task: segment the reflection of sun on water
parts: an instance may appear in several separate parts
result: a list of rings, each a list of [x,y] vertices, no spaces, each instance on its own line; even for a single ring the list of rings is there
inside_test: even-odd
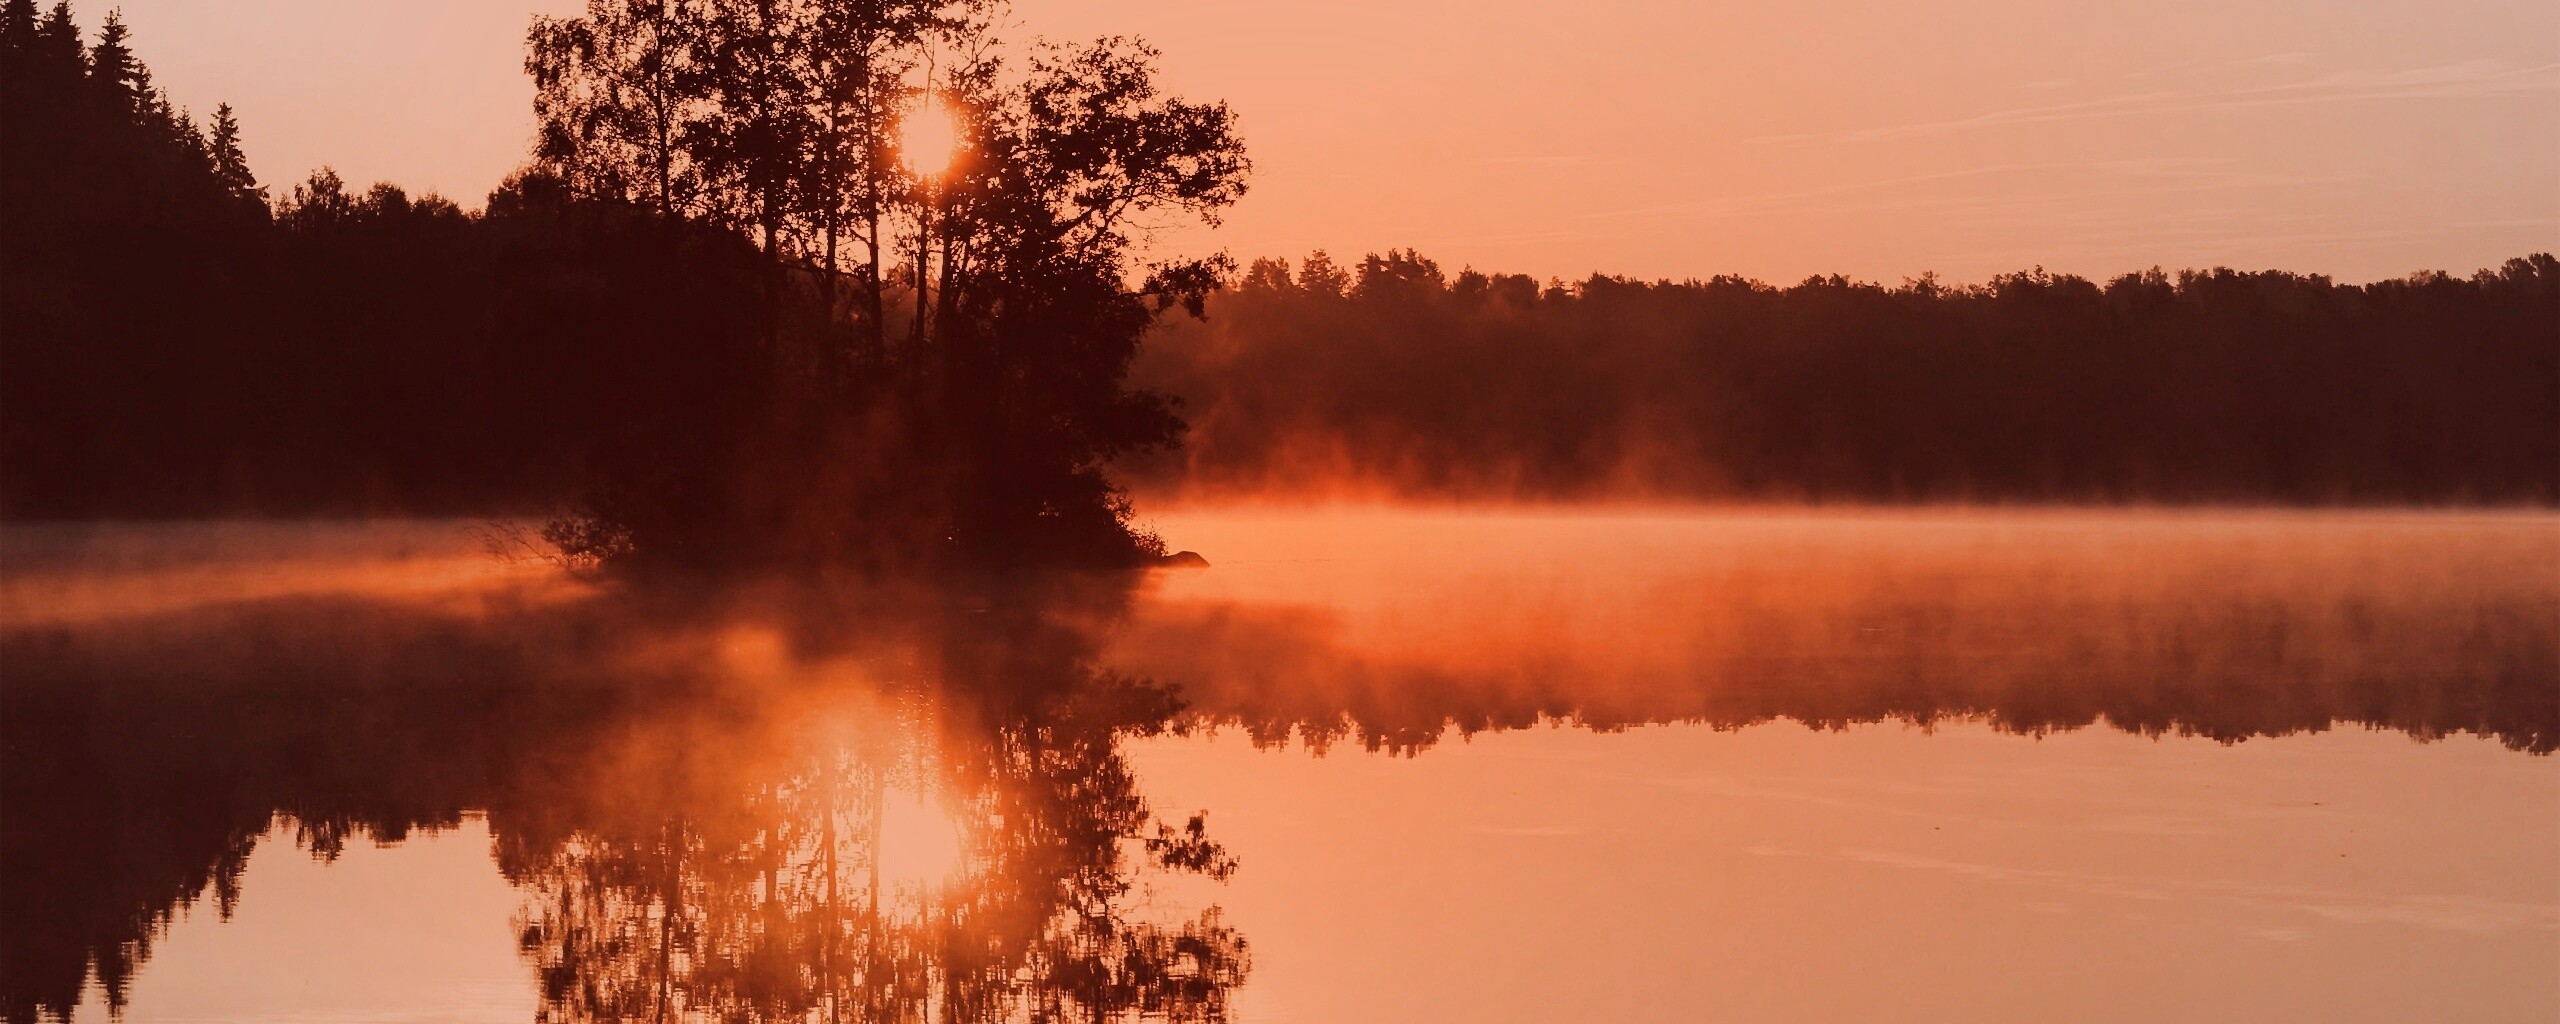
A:
[[[882,799],[878,854],[881,877],[886,882],[932,886],[955,875],[962,859],[958,823],[939,806],[919,794],[893,789],[884,793]]]

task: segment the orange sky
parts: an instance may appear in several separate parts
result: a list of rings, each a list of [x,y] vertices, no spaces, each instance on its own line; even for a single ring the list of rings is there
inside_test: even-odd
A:
[[[1417,247],[1444,263],[1575,278],[1596,269],[1654,278],[1736,273],[1782,281],[1830,271],[1889,281],[1931,270],[1962,281],[2035,265],[2098,276],[2156,264],[2284,267],[2364,280],[2430,267],[2463,271],[2560,244],[2560,6],[2541,0],[2198,0],[2102,5],[2003,0],[1966,3],[1427,0],[1018,0],[1019,35],[1142,34],[1166,49],[1165,72],[1178,92],[1233,102],[1258,165],[1251,194],[1218,233],[1168,235],[1170,249],[1227,249],[1242,257]],[[118,0],[158,81],[200,112],[225,99],[239,107],[256,171],[275,184],[328,162],[353,181],[387,179],[476,201],[520,159],[531,129],[520,41],[530,13],[573,11],[579,0],[459,0],[401,5],[320,0]],[[107,5],[91,0],[79,12],[92,26]]]

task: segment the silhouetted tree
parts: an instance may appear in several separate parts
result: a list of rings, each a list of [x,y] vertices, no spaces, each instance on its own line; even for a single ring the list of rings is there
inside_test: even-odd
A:
[[[222,351],[254,297],[256,236],[264,213],[230,201],[202,135],[151,87],[120,19],[110,16],[95,45],[84,48],[65,4],[36,22],[23,2],[0,13],[0,237],[0,311],[10,335],[0,352],[0,462],[8,466],[4,505],[13,514],[115,507],[143,512],[191,506],[223,475],[222,451],[237,447],[240,425],[223,421],[227,398],[198,389],[199,374],[220,381],[238,353]]]
[[[1279,261],[1259,262],[1201,324],[1182,324],[1152,345],[1137,380],[1187,399],[1197,426],[1181,458],[1134,462],[1128,470],[1155,487],[1207,493],[1353,487],[1490,497],[1683,497],[1869,501],[2560,502],[2560,261],[2537,254],[2461,279],[2434,273],[2356,287],[2287,272],[2151,271],[2102,283],[2036,270],[1960,287],[1925,278],[1890,288],[1825,276],[1784,289],[1738,278],[1650,283],[1598,275],[1570,287],[1466,270],[1453,281],[1418,253],[1368,256],[1352,278],[1318,252],[1293,274]]]
[[[1746,280],[1551,282],[1441,267],[1415,252],[1255,263],[1211,303],[1223,259],[1140,266],[1142,227],[1174,217],[1213,217],[1241,193],[1246,167],[1227,109],[1160,95],[1145,46],[1124,40],[1022,51],[991,38],[998,10],[955,0],[598,0],[583,18],[536,22],[528,53],[541,129],[531,166],[490,195],[484,211],[319,173],[265,203],[228,105],[200,131],[158,91],[120,26],[85,44],[67,6],[0,0],[0,511],[15,518],[338,512],[574,512],[557,532],[575,553],[700,565],[1124,562],[1146,552],[1110,471],[1201,493],[1358,484],[1415,493],[1922,501],[2560,502],[2560,272],[2537,255],[2462,280],[2437,273],[2357,287],[2285,272],[2155,271],[2099,282],[2037,271],[1956,287],[1927,277],[1895,288],[1820,277],[1784,289]],[[919,175],[899,148],[908,121],[948,113],[963,143],[954,165]],[[1175,306],[1215,315],[1158,337],[1137,377],[1138,342]],[[1184,431],[1172,394],[1199,425],[1181,457],[1161,454]]]
[[[983,563],[1059,560],[1125,562],[1149,549],[1127,531],[1128,507],[1102,472],[1110,457],[1173,443],[1181,427],[1165,398],[1124,388],[1125,369],[1158,310],[1196,306],[1222,263],[1157,266],[1133,289],[1132,219],[1170,211],[1208,217],[1241,195],[1246,167],[1227,109],[1160,96],[1152,82],[1154,51],[1124,39],[1038,52],[1014,63],[988,34],[990,8],[974,3],[824,5],[797,0],[698,0],[689,6],[598,0],[584,19],[538,24],[532,43],[552,173],[617,198],[673,150],[584,126],[666,124],[662,109],[690,112],[677,142],[704,195],[702,219],[743,233],[774,263],[759,331],[780,379],[759,398],[768,422],[738,438],[747,447],[689,465],[603,475],[579,516],[553,532],[578,548],[582,538],[606,539],[598,555],[687,552],[690,559],[836,563],[854,548]],[[901,167],[899,131],[915,117],[955,119],[966,154],[950,168]],[[661,92],[628,86],[632,67],[679,66]],[[698,26],[675,52],[665,34],[618,27],[664,21]],[[839,276],[859,282],[859,303],[838,303]],[[656,410],[673,430],[701,410]]]
[[[1003,72],[983,4],[711,0],[599,2],[581,19],[537,21],[528,59],[541,129],[533,167],[494,193],[484,214],[380,184],[364,190],[323,168],[265,205],[228,105],[200,132],[153,90],[119,18],[83,47],[66,7],[42,18],[23,0],[6,10],[5,291],[10,317],[2,504],[10,516],[230,512],[531,510],[581,500],[556,532],[577,555],[712,565],[1128,560],[1143,552],[1100,465],[1111,453],[1170,442],[1178,428],[1166,401],[1121,386],[1127,361],[1157,308],[1210,287],[1209,264],[1174,267],[1133,288],[1125,220],[1155,208],[1210,212],[1240,192],[1243,166],[1223,112],[1154,95],[1146,51],[1111,42],[1117,62]],[[928,72],[980,138],[974,162],[927,180],[900,166],[898,130],[924,97]],[[1110,93],[1071,125],[1025,105],[1088,72]],[[1047,160],[1036,175],[1002,161]]]
[[[122,21],[120,11],[110,11],[100,27],[98,38],[88,50],[88,77],[94,88],[101,92],[114,107],[125,113],[141,113],[146,105],[140,68],[127,42],[131,32]]]
[[[592,3],[582,19],[537,18],[529,35],[526,68],[536,87],[535,111],[539,133],[534,155],[539,164],[556,172],[582,197],[633,201],[668,217],[703,212],[695,205],[702,186],[688,148],[704,112],[686,84],[693,77],[703,12],[698,4],[664,0],[654,3]]]
[[[225,103],[217,106],[206,143],[216,178],[233,197],[254,204],[261,214],[265,211],[268,199],[267,190],[257,182],[241,146],[241,130],[230,105]]]

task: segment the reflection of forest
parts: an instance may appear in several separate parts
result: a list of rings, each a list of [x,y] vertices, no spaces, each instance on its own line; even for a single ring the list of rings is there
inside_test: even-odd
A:
[[[1453,620],[1430,636],[1386,615],[1357,620],[1310,605],[1150,598],[1095,580],[923,592],[568,593],[546,582],[491,583],[468,597],[358,593],[145,602],[19,623],[0,634],[7,825],[0,885],[0,1016],[13,1021],[66,1012],[92,977],[113,1004],[181,907],[231,907],[248,854],[280,819],[314,855],[487,815],[502,872],[522,891],[521,937],[549,1016],[567,1019],[1022,1019],[1217,1018],[1248,967],[1245,942],[1212,907],[1166,919],[1130,910],[1132,892],[1156,871],[1224,877],[1235,865],[1196,816],[1154,814],[1120,753],[1123,738],[1200,725],[1238,725],[1265,739],[1418,751],[1447,733],[1561,720],[1599,729],[1684,720],[1726,729],[1781,716],[1817,725],[1977,716],[2021,732],[2110,725],[2235,740],[2357,723],[2428,738],[2466,730],[2536,754],[2560,745],[2560,629],[2548,586],[2494,573],[2281,593],[2234,583],[2207,594],[2074,579],[2058,591],[2012,582],[1974,588],[1872,566],[1834,593],[1806,586],[1820,567],[1804,555],[1783,589],[1727,578],[1711,604],[1628,585],[1544,630],[1508,629],[1497,611],[1436,609]],[[890,807],[919,798],[952,820],[960,863],[946,877],[893,864]]]
[[[1981,718],[2004,730],[2037,734],[2105,723],[2138,734],[2199,736],[2227,742],[2356,724],[2431,739],[2467,731],[2534,754],[2560,749],[2560,622],[2531,608],[2498,609],[2452,622],[2389,617],[2305,623],[2287,609],[2233,605],[2215,614],[2182,614],[2147,636],[2114,621],[1997,622],[1910,604],[1861,617],[1811,621],[1750,607],[1701,618],[1696,635],[1672,638],[1675,648],[1614,649],[1604,642],[1519,645],[1490,634],[1485,649],[1457,653],[1337,643],[1338,620],[1320,612],[1213,606],[1167,613],[1128,633],[1115,657],[1123,665],[1176,684],[1204,718],[1242,727],[1264,743],[1357,741],[1369,749],[1418,752],[1448,733],[1520,728],[1551,720],[1602,730],[1672,721],[1732,728],[1783,718],[1829,729],[1862,722]]]
[[[492,609],[485,617],[366,602],[286,601],[7,638],[5,952],[0,1008],[11,1021],[67,1014],[92,975],[114,1007],[177,911],[207,897],[228,914],[249,853],[280,816],[313,855],[331,857],[352,837],[394,838],[486,813],[503,874],[523,892],[519,934],[549,1019],[783,1020],[1223,1019],[1226,996],[1247,972],[1246,942],[1210,907],[1183,921],[1130,912],[1128,894],[1152,871],[1226,876],[1235,866],[1198,817],[1159,822],[1118,751],[1120,737],[1164,729],[1178,708],[1166,691],[1094,669],[1084,637],[1005,597],[942,595],[891,615],[879,604],[797,605],[793,622],[665,618],[634,603]],[[958,863],[928,873],[897,862],[892,805],[917,798],[950,818]]]
[[[2486,521],[2228,515],[2186,521],[2166,516],[1968,517],[1898,523],[1774,516],[1586,520],[1564,530],[1526,518],[1403,517],[1359,538],[1356,518],[1326,524],[1348,560],[1373,559],[1377,567],[1211,578],[1157,594],[1108,640],[1106,662],[1177,687],[1199,714],[1242,727],[1261,741],[1357,742],[1371,749],[1417,750],[1459,732],[1559,721],[1601,730],[1678,721],[1733,728],[1784,717],[1814,726],[1977,717],[2001,729],[2033,734],[2105,723],[2130,732],[2239,741],[2353,724],[2431,739],[2465,731],[2535,754],[2560,747],[2560,539],[2541,518]],[[1274,558],[1301,551],[1301,540],[1263,549]]]

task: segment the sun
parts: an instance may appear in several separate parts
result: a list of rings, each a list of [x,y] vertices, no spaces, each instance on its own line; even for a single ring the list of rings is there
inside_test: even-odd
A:
[[[960,143],[960,127],[955,112],[938,100],[928,99],[907,116],[902,127],[900,150],[902,161],[910,172],[920,177],[936,177],[946,172],[958,154]]]

